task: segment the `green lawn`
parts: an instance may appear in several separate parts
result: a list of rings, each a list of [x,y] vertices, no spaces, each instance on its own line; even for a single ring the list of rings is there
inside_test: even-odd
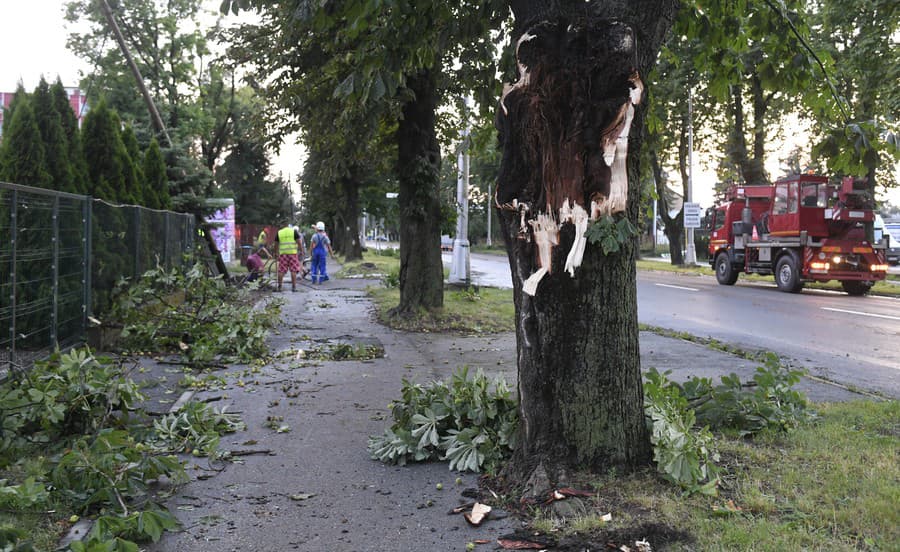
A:
[[[448,286],[444,292],[444,307],[436,311],[423,311],[413,317],[393,317],[389,311],[399,304],[398,276],[399,272],[399,256],[394,250],[389,253],[370,250],[364,253],[362,260],[345,263],[336,277],[348,277],[363,275],[382,279],[383,285],[370,286],[368,290],[376,305],[376,312],[381,322],[395,329],[432,332],[453,331],[465,333],[494,333],[514,330],[513,320],[514,308],[511,289],[481,288],[472,287],[467,290]],[[448,277],[446,268],[443,277]]]
[[[692,551],[872,550],[877,551],[900,550],[900,403],[859,401],[851,403],[814,405],[821,415],[817,421],[788,433],[764,433],[752,439],[720,436],[716,440],[725,474],[717,497],[683,496],[677,488],[662,481],[652,470],[626,476],[607,474],[601,477],[585,475],[585,481],[598,490],[589,515],[560,526],[545,513],[537,513],[532,528],[561,535],[588,532],[587,538],[600,538],[606,532],[656,524],[686,533],[680,542],[671,542],[661,549]],[[597,523],[596,514],[610,512],[613,520],[607,524]]]
[[[376,304],[379,320],[392,328],[413,331],[441,332],[450,331],[465,333],[492,333],[514,331],[514,306],[511,289],[488,288],[484,287],[477,290],[473,287],[468,290],[448,288],[444,292],[444,307],[436,311],[423,311],[415,317],[392,317],[388,311],[399,304],[399,291],[396,287],[390,288],[372,286],[368,290]]]

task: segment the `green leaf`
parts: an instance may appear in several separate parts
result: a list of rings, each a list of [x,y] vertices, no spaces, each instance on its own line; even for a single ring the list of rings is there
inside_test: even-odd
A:
[[[355,76],[352,72],[338,85],[333,94],[333,98],[344,98],[349,96],[353,93],[354,89],[354,80]]]
[[[380,72],[375,72],[373,76],[370,97],[371,101],[376,101],[382,98],[386,94],[387,89],[383,80]]]

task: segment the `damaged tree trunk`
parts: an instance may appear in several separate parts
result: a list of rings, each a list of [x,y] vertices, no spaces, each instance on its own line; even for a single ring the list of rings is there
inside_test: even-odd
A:
[[[400,304],[392,313],[401,316],[415,314],[420,308],[433,309],[443,307],[443,269],[440,246],[440,225],[441,219],[439,195],[440,150],[436,135],[437,84],[434,70],[424,70],[407,78],[407,86],[415,97],[404,105],[396,134],[398,150],[398,167],[400,222],[400,256],[401,262],[399,282]]]
[[[635,252],[633,236],[619,237],[620,251],[607,253],[584,236],[595,220],[636,222],[639,216],[638,157],[642,121],[643,75],[647,74],[675,12],[675,1],[568,2],[524,0],[511,2],[516,24],[512,39],[516,47],[519,81],[506,87],[498,109],[497,122],[503,154],[495,201],[499,210],[513,278],[516,317],[520,436],[505,474],[522,483],[536,473],[546,473],[553,485],[575,467],[602,470],[615,466],[631,469],[650,462],[650,445],[644,415],[638,341]]]

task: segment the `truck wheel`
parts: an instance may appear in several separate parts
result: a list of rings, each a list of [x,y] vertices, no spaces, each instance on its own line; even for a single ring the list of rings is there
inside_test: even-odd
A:
[[[848,295],[855,296],[862,296],[867,294],[870,290],[874,282],[864,281],[841,281],[842,288]]]
[[[716,256],[715,265],[716,278],[719,284],[724,285],[734,285],[738,278],[738,271],[734,269],[726,253],[720,253]]]
[[[803,284],[800,278],[800,270],[795,253],[787,253],[777,260],[775,272],[775,278],[777,286],[781,291],[792,293],[797,293],[802,289]]]

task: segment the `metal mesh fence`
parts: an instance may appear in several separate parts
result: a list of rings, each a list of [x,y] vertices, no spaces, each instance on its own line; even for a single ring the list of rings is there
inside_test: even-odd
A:
[[[89,203],[87,197],[0,183],[0,236],[7,237],[0,242],[0,365],[0,371],[6,371],[11,363],[25,366],[56,346],[63,348],[83,339],[87,313],[84,307],[88,298],[88,253],[87,220],[89,216]]]
[[[63,349],[85,341],[89,314],[102,312],[109,307],[111,293],[120,277],[135,278],[158,264],[170,268],[181,265],[193,251],[194,221],[191,215],[131,206],[116,206],[82,196],[0,182],[0,376],[14,366],[26,366],[57,348]]]
[[[136,280],[146,271],[159,265],[168,269],[180,266],[192,252],[194,232],[194,219],[191,215],[166,211],[159,211],[136,206],[118,206],[99,200],[92,200],[92,272],[92,312],[101,313],[110,307],[111,294],[120,278]]]

